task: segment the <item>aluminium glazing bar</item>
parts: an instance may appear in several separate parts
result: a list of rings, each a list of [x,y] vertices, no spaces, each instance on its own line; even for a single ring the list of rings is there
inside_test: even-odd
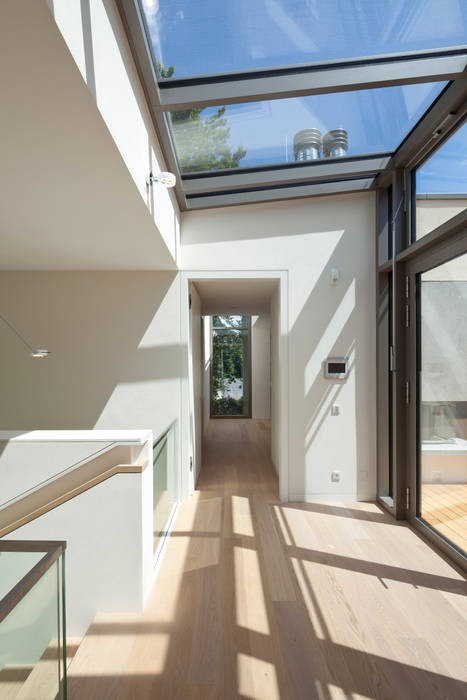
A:
[[[287,98],[417,83],[442,81],[466,78],[467,46],[446,49],[376,56],[260,71],[249,71],[239,74],[228,74],[159,81],[160,101],[161,109],[167,111],[187,109],[192,106],[202,107]]]
[[[297,163],[292,165],[238,169],[234,171],[213,171],[209,173],[189,174],[182,176],[183,189],[186,194],[204,193],[246,187],[253,187],[294,183],[299,182],[321,181],[325,179],[335,179],[341,177],[358,177],[368,175],[375,175],[385,170],[391,158],[391,152],[368,156],[348,157],[324,160],[303,164]]]
[[[192,210],[268,201],[345,193],[366,191],[373,189],[375,177],[367,178],[358,178],[346,180],[298,185],[280,185],[275,187],[250,189],[216,193],[187,196],[187,209]]]

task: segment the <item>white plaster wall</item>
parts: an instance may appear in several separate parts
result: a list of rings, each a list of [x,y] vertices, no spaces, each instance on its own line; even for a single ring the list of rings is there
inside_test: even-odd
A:
[[[14,335],[4,324],[0,324],[0,364],[2,395],[0,406],[0,428],[6,430],[63,429],[151,429],[156,440],[180,415],[180,293],[177,274],[165,272],[1,272],[0,277],[0,295],[3,313],[36,345],[50,349],[52,353],[47,359],[33,360]]]
[[[203,404],[202,334],[201,315],[201,304],[199,295],[195,286],[190,282],[190,292],[192,301],[191,308],[191,370],[192,374],[191,383],[192,406],[193,414],[191,418],[192,430],[193,474],[193,486],[195,486],[202,466],[202,438]]]
[[[280,412],[280,393],[279,370],[280,311],[280,299],[279,288],[277,288],[271,297],[270,314],[270,361],[271,383],[271,430],[270,434],[271,450],[271,459],[275,468],[277,473],[279,473],[280,449],[280,432],[279,428]]]
[[[84,461],[88,461],[92,456],[103,452],[113,445],[108,442],[55,442],[51,443],[37,442],[28,444],[2,441],[0,443],[0,505],[35,487],[65,470]]]
[[[232,270],[288,270],[288,309],[290,466],[288,490],[290,498],[347,497],[374,498],[376,491],[375,363],[374,212],[374,193],[355,194],[224,208],[184,213],[182,221],[182,264],[184,269],[197,270],[217,269]],[[327,355],[350,355],[350,376],[346,382],[336,383],[324,379],[322,364]],[[331,270],[339,267],[341,274],[338,285],[330,285]],[[341,470],[342,477],[339,483],[331,483],[331,470]],[[331,416],[332,403],[339,403],[340,416]]]
[[[251,352],[252,356],[251,360],[252,374],[251,378],[252,400],[252,418],[265,419],[270,418],[270,383],[271,379],[270,362],[270,335],[271,327],[269,314],[263,312],[261,315],[252,317],[251,322]]]
[[[176,261],[179,253],[180,215],[173,192],[158,184],[149,189],[146,184],[146,177],[151,170],[155,172],[166,169],[130,49],[114,0],[47,0],[58,27],[81,73],[142,197],[150,209],[157,227]]]
[[[202,316],[203,348],[203,434],[205,433],[210,419],[210,380],[211,358],[211,340],[210,336],[211,332],[211,316]]]

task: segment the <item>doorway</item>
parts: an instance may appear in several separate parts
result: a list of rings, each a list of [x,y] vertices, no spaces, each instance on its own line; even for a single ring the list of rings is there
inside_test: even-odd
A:
[[[183,271],[181,275],[181,321],[182,367],[181,422],[180,439],[182,498],[186,498],[194,491],[201,468],[200,462],[196,463],[196,438],[200,424],[204,435],[210,421],[220,420],[225,425],[241,424],[243,420],[225,421],[224,417],[233,417],[247,421],[260,417],[258,413],[267,407],[270,426],[270,457],[279,478],[280,500],[288,500],[288,332],[287,271],[220,272],[216,271]],[[216,354],[221,382],[211,380],[211,353]],[[266,333],[268,346],[267,355],[252,351],[255,341],[264,343]],[[236,358],[232,357],[230,346],[232,331],[236,338]],[[222,340],[213,349],[212,336],[214,330]],[[195,360],[197,349],[201,345],[202,363]],[[200,335],[191,331],[200,325],[205,330]],[[269,315],[270,324],[261,322],[264,315]],[[199,391],[200,373],[203,385],[201,400]],[[217,404],[213,406],[213,396]]]

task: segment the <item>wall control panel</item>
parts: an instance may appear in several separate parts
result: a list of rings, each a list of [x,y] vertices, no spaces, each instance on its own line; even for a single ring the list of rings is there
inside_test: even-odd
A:
[[[332,379],[346,379],[348,376],[348,372],[349,362],[348,357],[327,357],[324,363],[324,374],[325,378]]]

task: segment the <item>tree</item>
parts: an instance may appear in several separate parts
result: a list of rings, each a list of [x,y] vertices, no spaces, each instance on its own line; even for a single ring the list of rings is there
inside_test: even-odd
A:
[[[179,161],[182,172],[207,171],[218,169],[229,169],[239,167],[240,160],[246,155],[246,150],[240,145],[234,150],[229,146],[230,129],[227,118],[225,116],[226,106],[221,106],[213,114],[203,117],[201,115],[205,108],[194,108],[170,112],[170,118]],[[158,62],[157,67],[160,78],[171,78],[174,74],[174,65],[166,68]]]

